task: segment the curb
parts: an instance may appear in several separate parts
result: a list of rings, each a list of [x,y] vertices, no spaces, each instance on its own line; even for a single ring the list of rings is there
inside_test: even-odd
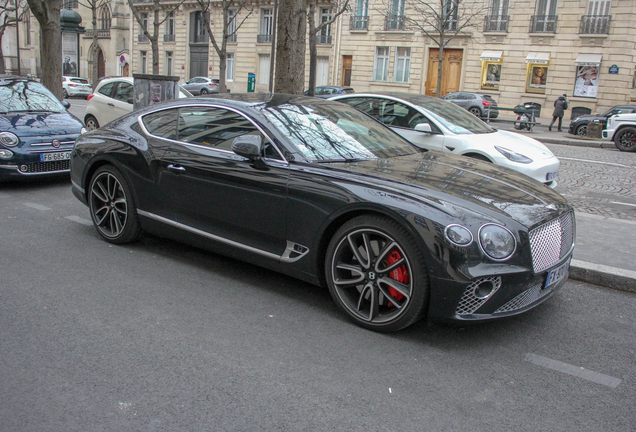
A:
[[[569,271],[569,278],[589,283],[632,293],[636,293],[636,271],[629,270],[572,259]]]
[[[535,137],[533,138],[543,143],[559,144],[564,145],[584,147],[599,148],[615,148],[615,144],[610,141],[596,141],[565,139],[560,138],[540,137]]]

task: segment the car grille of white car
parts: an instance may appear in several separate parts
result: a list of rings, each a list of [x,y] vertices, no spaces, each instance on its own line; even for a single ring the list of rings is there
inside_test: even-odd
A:
[[[574,212],[570,211],[549,222],[534,229],[529,232],[531,250],[534,272],[538,273],[555,265],[570,252],[574,243],[575,235],[575,227]]]

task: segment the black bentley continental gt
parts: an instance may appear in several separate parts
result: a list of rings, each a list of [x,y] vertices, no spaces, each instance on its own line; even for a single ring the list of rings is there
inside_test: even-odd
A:
[[[525,175],[476,160],[418,149],[375,120],[345,104],[316,98],[277,94],[228,94],[177,100],[132,113],[78,138],[71,157],[72,191],[88,207],[96,229],[106,241],[118,244],[134,241],[145,232],[171,238],[291,275],[311,283],[326,286],[336,302],[356,324],[377,331],[398,331],[425,317],[435,321],[476,321],[516,315],[534,307],[551,297],[566,281],[575,238],[574,210],[558,193]]]

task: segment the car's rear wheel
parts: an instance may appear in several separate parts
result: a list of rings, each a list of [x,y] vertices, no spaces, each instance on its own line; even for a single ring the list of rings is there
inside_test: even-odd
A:
[[[469,112],[477,117],[481,117],[482,115],[481,110],[479,108],[473,107],[468,110]]]
[[[91,180],[88,199],[90,213],[95,227],[100,235],[110,243],[121,244],[133,241],[140,237],[142,232],[135,204],[133,200],[131,191],[121,172],[112,165],[107,165],[98,169]]]
[[[201,95],[205,95],[209,93],[208,92],[206,89],[201,89],[200,93]]]
[[[97,120],[94,116],[90,115],[87,115],[85,119],[85,124],[88,130],[94,130],[98,128],[99,128],[99,124]]]
[[[616,146],[619,150],[629,152],[636,152],[636,128],[632,127],[625,127],[618,131],[614,140]]]
[[[414,323],[424,316],[429,293],[429,280],[423,255],[410,235],[397,223],[385,217],[370,215],[365,215],[354,218],[343,225],[332,238],[327,250],[325,265],[327,283],[332,297],[354,322],[365,328],[383,332],[397,331]]]
[[[580,125],[576,128],[575,133],[578,136],[586,136],[587,134],[587,124],[582,124],[584,125]]]
[[[65,99],[69,97],[68,93],[66,89],[63,89],[63,98]]]

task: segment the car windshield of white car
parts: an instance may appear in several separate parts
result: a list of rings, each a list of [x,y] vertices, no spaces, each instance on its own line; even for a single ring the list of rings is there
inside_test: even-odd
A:
[[[45,86],[39,83],[35,82],[20,80],[0,80],[0,112],[33,112],[37,111],[52,112],[65,112],[66,108],[61,104]]]
[[[416,153],[420,151],[391,130],[352,107],[337,102],[307,103],[292,103],[264,106],[262,112],[269,121],[290,140],[293,145],[309,160],[320,162],[346,162],[382,158],[387,158]]]
[[[450,103],[442,100],[433,100],[427,99],[426,101],[418,104],[430,112],[433,117],[450,131],[456,134],[479,134],[496,132],[495,130],[469,112]]]

